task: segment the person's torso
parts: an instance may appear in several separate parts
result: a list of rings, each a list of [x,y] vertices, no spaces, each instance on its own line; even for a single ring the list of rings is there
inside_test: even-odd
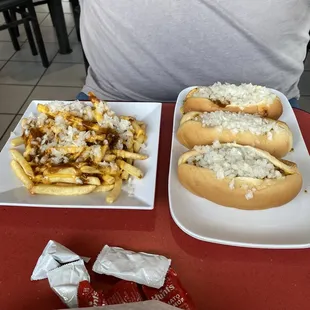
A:
[[[106,99],[131,100],[153,100],[168,101],[175,100],[179,91],[190,85],[208,85],[218,81],[235,83],[248,82],[264,85],[283,91],[288,97],[298,96],[297,83],[303,69],[303,65],[310,26],[310,0],[304,0],[171,0],[160,1],[152,0],[94,0],[90,1],[80,0],[82,8],[81,21],[81,33],[84,50],[91,67],[85,89],[91,89]]]

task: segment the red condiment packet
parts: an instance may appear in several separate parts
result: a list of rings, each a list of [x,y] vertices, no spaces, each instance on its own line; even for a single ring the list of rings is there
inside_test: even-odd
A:
[[[78,290],[78,306],[81,307],[89,307],[102,306],[107,305],[107,303],[102,292],[98,292],[93,289],[88,281],[83,281],[79,283]]]
[[[109,305],[127,303],[137,302],[142,301],[144,300],[141,294],[137,284],[135,282],[127,281],[122,280],[124,281],[119,281],[115,286],[106,293],[104,293],[104,296],[107,301],[108,306]]]
[[[89,307],[119,304],[137,302],[144,300],[139,289],[137,284],[133,282],[125,281],[120,281],[115,285],[106,293],[96,291],[93,289],[88,281],[83,281],[79,283],[78,292],[78,303],[79,307]]]
[[[178,308],[188,310],[194,310],[195,308],[188,294],[184,289],[181,284],[179,280],[176,272],[171,268],[169,268],[164,285],[159,289],[152,288],[142,285],[142,289],[147,299],[151,300],[158,300]]]

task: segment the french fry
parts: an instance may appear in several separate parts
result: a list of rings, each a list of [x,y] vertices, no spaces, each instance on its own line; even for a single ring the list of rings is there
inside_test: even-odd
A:
[[[47,115],[55,116],[55,114],[50,113],[50,111],[48,107],[48,106],[42,104],[38,104],[37,107],[37,111],[41,113],[43,113]]]
[[[106,134],[96,134],[95,136],[91,136],[85,140],[90,143],[94,143],[98,141],[104,141],[106,138]]]
[[[94,185],[98,186],[101,185],[100,179],[97,177],[91,176],[89,176],[85,178],[84,183],[85,184]]]
[[[34,185],[30,178],[28,177],[21,166],[16,160],[12,160],[11,162],[11,166],[13,170],[16,175],[21,181],[27,189],[31,189],[33,186]]]
[[[18,137],[14,137],[16,138],[11,139],[11,146],[15,147],[20,145],[24,144],[24,141],[22,137],[20,136]]]
[[[96,123],[89,121],[85,121],[81,118],[71,114],[67,112],[59,112],[56,114],[61,116],[71,124],[71,126],[76,128],[80,130],[84,130],[87,129],[97,131],[100,129],[100,126]]]
[[[141,143],[139,141],[135,140],[134,141],[133,146],[135,154],[136,153],[138,153],[140,151],[141,147]]]
[[[121,176],[122,180],[128,180],[129,176],[129,175],[127,171],[122,171],[122,172]]]
[[[113,162],[116,158],[116,156],[112,154],[106,154],[103,159],[105,160],[103,161],[109,162]]]
[[[144,135],[140,135],[134,142],[134,152],[137,153],[140,151],[141,147],[141,145],[145,142],[146,138]]]
[[[28,142],[26,145],[25,152],[23,154],[24,159],[28,162],[29,160],[30,162],[31,155],[34,151],[32,147]]]
[[[93,104],[95,108],[94,114],[93,112],[95,118],[98,123],[103,120],[103,113],[106,111],[102,111],[101,113],[100,105],[103,104],[92,92],[89,92],[88,94],[90,99]]]
[[[122,169],[126,171],[131,175],[136,177],[140,179],[143,177],[143,172],[138,168],[132,165],[127,163],[124,161],[119,159],[119,160],[116,161],[118,166]]]
[[[88,96],[91,102],[94,104],[98,102],[99,102],[99,100],[95,95],[94,93],[90,91],[89,93],[88,91]]]
[[[83,121],[83,123],[82,123],[85,128],[89,130],[92,130],[96,132],[100,131],[100,126],[98,124],[90,122]]]
[[[70,156],[71,160],[75,162],[81,155],[83,152],[83,151],[76,153]]]
[[[146,128],[146,124],[142,121],[137,121],[137,122],[144,132],[145,134]]]
[[[45,166],[36,166],[35,169],[35,174],[39,173],[39,174],[43,173],[44,176],[44,172],[46,174],[50,174],[48,171],[49,168]]]
[[[55,147],[56,150],[62,152],[64,154],[72,154],[84,152],[82,151],[86,148],[82,147],[72,146],[61,146],[59,147]],[[49,151],[51,151],[50,149]]]
[[[110,184],[114,184],[115,182],[115,178],[113,176],[109,175],[103,175],[102,178],[104,182],[110,185]]]
[[[129,137],[126,142],[126,146],[128,151],[133,152],[133,145],[134,141],[132,137]]]
[[[121,177],[122,177],[123,180],[128,180],[129,176],[128,172],[123,170],[122,173]],[[133,165],[133,161],[135,160],[132,159],[128,159],[125,161],[129,164]]]
[[[65,174],[75,176],[77,173],[76,169],[73,167],[69,167],[56,169],[54,169],[58,167],[54,167],[47,170],[49,171],[53,171],[53,170],[57,172],[57,174],[62,174],[60,175]]]
[[[93,113],[94,117],[98,123],[102,121],[103,119],[103,115],[98,111],[97,106],[96,107],[95,105],[96,109]]]
[[[140,126],[137,122],[138,121],[132,121],[131,123],[133,128],[135,132],[135,134],[137,138],[142,135],[143,135],[144,132]]]
[[[49,174],[51,175],[46,175],[43,180],[43,183],[49,184],[52,183],[63,183],[78,184],[82,184],[82,180],[74,175],[66,174]]]
[[[38,175],[35,175],[34,179],[33,177],[33,182],[36,183],[43,183],[44,179],[44,176],[42,175],[36,174]]]
[[[141,144],[143,144],[145,141],[145,136],[144,135],[140,135],[139,138],[138,136],[136,140]]]
[[[103,159],[105,155],[107,150],[108,150],[108,145],[104,145],[100,147],[100,154],[95,156],[94,157],[94,162],[97,163],[101,162]]]
[[[109,145],[104,145],[101,147],[102,159],[104,158],[109,147],[107,146]]]
[[[106,200],[107,203],[113,203],[119,196],[121,192],[122,186],[122,179],[118,178],[115,180],[115,184],[114,187],[111,192],[107,195]]]
[[[50,185],[42,184],[41,184],[33,186],[30,190],[31,194],[43,194],[47,195],[66,196],[70,196],[83,195],[91,193],[96,187],[95,185],[86,185],[66,186]]]
[[[98,192],[106,192],[110,191],[114,188],[114,184],[111,185],[107,184],[103,184],[98,186],[97,186],[93,192],[95,193]]]
[[[63,187],[69,187],[73,185],[69,183],[63,183],[59,182],[59,183],[52,184],[55,185]]]
[[[111,168],[113,167],[100,167],[100,169],[99,169],[103,175],[109,175],[114,176],[114,177],[118,175],[120,171],[119,170],[118,166],[116,165],[115,164],[116,168],[116,169]]]
[[[91,166],[82,166],[80,169],[82,173],[89,174],[102,174],[102,172],[98,169]]]
[[[130,159],[144,160],[148,158],[148,156],[146,155],[130,152],[122,150],[112,150],[112,153],[119,157]]]
[[[120,119],[122,119],[130,121],[136,121],[136,118],[132,116],[126,116],[122,115],[121,114]]]
[[[31,166],[30,165],[23,156],[23,155],[16,150],[12,149],[11,148],[10,152],[13,158],[14,159],[18,162],[23,169],[26,174],[31,177],[34,177],[34,173]]]

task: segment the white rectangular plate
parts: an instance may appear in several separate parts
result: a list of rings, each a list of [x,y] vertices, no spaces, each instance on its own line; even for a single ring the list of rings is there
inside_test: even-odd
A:
[[[310,247],[310,164],[309,155],[293,111],[287,99],[282,93],[273,90],[281,99],[283,106],[283,114],[280,119],[288,124],[293,133],[294,141],[294,152],[289,153],[286,159],[296,162],[303,176],[303,188],[297,197],[292,201],[281,207],[258,211],[247,211],[224,207],[194,195],[181,186],[177,176],[177,164],[179,156],[188,150],[176,140],[176,133],[181,117],[180,109],[187,93],[194,87],[190,87],[182,91],[178,97],[174,117],[169,178],[169,201],[171,214],[176,224],[186,233],[195,238],[205,241],[227,245],[260,248],[305,248]],[[308,193],[304,192],[308,187]]]
[[[125,185],[120,196],[114,204],[106,204],[105,199],[105,194],[101,193],[92,193],[88,195],[78,196],[59,196],[37,195],[30,195],[15,175],[10,166],[11,157],[9,153],[11,139],[21,134],[21,128],[19,123],[4,147],[0,155],[1,178],[0,179],[0,205],[13,206],[53,207],[80,208],[126,209],[142,209],[149,210],[153,209],[154,205],[157,163],[161,113],[162,103],[115,102],[108,103],[112,110],[119,115],[130,115],[145,122],[147,126],[147,132],[148,138],[144,152],[150,157],[144,161],[135,161],[135,165],[140,168],[146,174],[142,180],[133,180],[134,192],[133,198],[128,196]],[[32,113],[36,114],[36,107],[38,103],[45,104],[51,101],[44,101],[36,100],[30,104],[23,117],[27,117]]]

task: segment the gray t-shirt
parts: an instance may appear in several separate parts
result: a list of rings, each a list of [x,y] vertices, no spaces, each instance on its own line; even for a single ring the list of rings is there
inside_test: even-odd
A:
[[[81,33],[84,50],[90,66],[83,92],[94,91],[100,98],[109,100],[168,101],[175,101],[177,95],[183,88],[193,85],[210,85],[217,81],[234,83],[249,82],[262,85],[280,90],[290,98],[299,97],[298,82],[303,70],[303,63],[306,53],[306,46],[309,39],[310,19],[310,0],[130,0],[81,0]]]

